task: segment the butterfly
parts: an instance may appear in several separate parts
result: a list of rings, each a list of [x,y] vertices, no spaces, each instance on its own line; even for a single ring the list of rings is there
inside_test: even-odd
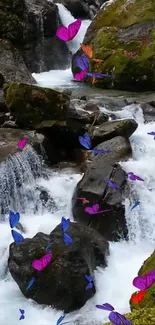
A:
[[[64,242],[67,246],[68,246],[68,245],[73,243],[73,240],[68,234],[64,233],[64,238],[63,236]]]
[[[28,291],[31,286],[32,286],[36,279],[33,277],[30,281],[27,287],[26,286],[26,291]]]
[[[21,149],[22,149],[26,146],[27,142],[27,138],[25,135],[24,138],[22,140],[17,143],[17,146]]]
[[[47,267],[47,266],[50,262],[52,258],[52,253],[49,253],[45,255],[44,256],[37,260],[34,260],[32,263],[32,267],[37,270],[40,271]]]
[[[89,68],[89,61],[86,55],[84,54],[83,53],[80,57],[76,57],[75,61],[76,61],[77,66],[82,70],[88,70]]]
[[[76,198],[82,200],[82,203],[85,204],[89,203],[90,201],[82,197],[77,198],[79,197]]]
[[[105,180],[106,183],[110,183],[109,184],[111,188],[119,189],[122,188],[118,185],[114,183],[109,179]]]
[[[52,244],[53,243],[49,243],[45,249],[47,251],[51,248]]]
[[[86,286],[85,290],[91,289],[93,286],[92,280],[93,282],[93,280],[92,276],[88,275],[85,274],[85,277],[88,282],[87,286]]]
[[[154,141],[155,139],[155,132],[152,131],[152,132],[146,134],[154,136]]]
[[[24,238],[21,234],[14,230],[10,231],[12,232],[12,235],[14,240],[16,244],[18,244],[22,242],[24,242]]]
[[[63,217],[62,216],[61,223],[62,231],[65,232],[67,232],[65,231],[69,228],[70,224],[70,219],[66,219]]]
[[[107,212],[112,210],[113,209],[103,210],[99,211],[99,204],[96,204],[91,207],[87,207],[85,208],[85,212],[89,213],[90,214],[97,214]]]
[[[62,26],[57,29],[56,36],[62,40],[66,42],[71,41],[77,34],[81,26],[82,21],[81,19],[77,19],[77,20],[70,24],[69,25],[68,27]]]
[[[90,58],[92,58],[93,52],[92,48],[88,45],[80,44],[80,46],[85,54]],[[101,59],[91,59],[94,61],[100,63],[105,61]]]
[[[91,149],[92,143],[91,145],[91,140],[88,134],[89,133],[85,133],[83,136],[79,136],[79,140],[80,144],[90,151],[91,152],[92,152],[96,153],[101,154],[109,152],[113,152],[110,150],[99,150]]]
[[[25,318],[24,313],[25,315],[25,311],[21,309],[19,309],[19,310],[21,314],[20,318],[18,319],[21,320]]]
[[[20,214],[17,212],[18,213],[14,213],[11,209],[9,212],[9,219],[10,227],[12,228],[16,227],[16,226],[18,223],[20,218]]]
[[[132,294],[131,299],[132,302],[134,303],[138,303],[143,300],[146,294],[146,290],[142,290],[136,293]]]
[[[110,313],[108,317],[111,322],[116,325],[121,325],[123,323],[125,325],[133,325],[129,320],[125,318],[126,317],[117,312],[114,312],[114,307],[111,305],[107,303],[104,304],[100,305],[96,305],[97,308],[104,310],[110,311]]]
[[[85,78],[86,74],[86,72],[88,71],[84,70],[80,72],[75,74],[74,76],[74,80],[75,79],[79,81],[83,80]]]
[[[140,204],[140,201],[136,201],[134,205],[132,206],[131,211],[135,208]]]
[[[152,286],[152,285],[155,281],[155,270],[153,270],[149,272],[142,276],[135,277],[133,280],[133,285],[137,288],[141,290],[145,290]]]
[[[60,316],[60,317],[57,321],[56,325],[59,325],[61,323],[62,324],[61,325],[67,324],[73,321],[70,321],[62,323],[60,322],[62,322],[62,321],[65,317],[67,315],[62,315],[64,316]]]
[[[114,78],[114,76],[110,76],[109,74],[93,73],[88,72],[87,75],[94,78],[100,79],[104,77]]]
[[[136,175],[132,172],[130,172],[128,173],[127,174],[130,180],[134,180],[135,181],[136,180],[143,181],[145,180],[140,177]]]

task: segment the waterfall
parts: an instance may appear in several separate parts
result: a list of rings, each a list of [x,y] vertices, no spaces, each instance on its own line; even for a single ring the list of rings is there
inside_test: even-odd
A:
[[[8,157],[6,161],[0,164],[0,211],[1,219],[3,219],[4,215],[9,212],[10,208],[15,211],[19,211],[23,213],[31,209],[31,202],[34,206],[34,201],[37,201],[37,197],[36,190],[33,186],[35,179],[42,176],[43,172],[43,163],[41,159],[29,144],[22,151]]]
[[[41,72],[45,70],[44,61],[45,61],[44,54],[44,46],[45,42],[44,33],[44,26],[42,13],[38,12],[36,16],[37,31],[38,35],[37,38],[38,40],[36,48],[36,55],[38,58],[38,62],[39,72]]]

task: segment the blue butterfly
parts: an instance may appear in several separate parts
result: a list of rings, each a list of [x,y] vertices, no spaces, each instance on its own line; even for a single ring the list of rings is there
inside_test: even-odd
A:
[[[14,240],[16,244],[18,244],[22,242],[24,242],[24,238],[21,234],[14,230],[10,231],[12,232],[12,235]]]
[[[61,223],[62,231],[64,232],[69,228],[70,224],[70,219],[66,219],[63,217],[62,216]]]
[[[136,201],[134,205],[132,206],[131,211],[135,208],[140,204],[140,201]]]
[[[13,228],[18,224],[20,218],[20,214],[17,212],[18,213],[14,213],[11,209],[9,212],[9,219],[10,227]]]
[[[25,312],[25,311],[21,309],[19,309],[19,310],[21,314],[20,318],[18,319],[21,320],[25,318],[24,314]]]
[[[155,139],[155,132],[152,131],[152,132],[146,134],[154,136],[154,141]]]
[[[65,315],[61,316],[60,317],[57,321],[56,325],[59,325],[65,317]]]
[[[91,152],[99,154],[101,154],[109,152],[114,152],[112,151],[108,149],[109,150],[99,149],[91,149],[92,145],[91,140],[87,132],[82,136],[79,136],[79,141],[82,146],[87,149]]]
[[[64,242],[68,247],[68,245],[73,243],[73,239],[68,235],[65,233],[64,234]]]
[[[89,276],[85,274],[85,278],[87,279],[88,283],[85,290],[91,289],[93,286],[92,282],[93,280],[92,276]]]
[[[26,291],[28,291],[30,287],[31,287],[35,280],[34,276],[30,281],[26,289]]]

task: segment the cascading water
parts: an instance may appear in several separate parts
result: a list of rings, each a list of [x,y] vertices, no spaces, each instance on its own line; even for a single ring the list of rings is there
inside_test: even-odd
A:
[[[60,85],[64,87],[77,87],[77,82],[76,84],[72,81],[73,79],[71,68],[64,70],[51,70],[48,72],[44,72],[39,74],[33,73],[33,76],[36,80],[40,86],[52,87],[56,87]],[[66,43],[69,49],[72,53],[73,54],[79,49],[80,45],[83,41],[85,33],[91,22],[91,20],[83,20],[81,26],[81,27],[78,33],[72,41]],[[72,23],[75,19],[71,14],[64,6],[64,5],[58,3],[57,6],[58,6],[59,14],[61,20],[63,25],[67,26]]]
[[[44,29],[43,18],[42,13],[38,12],[36,16],[37,31],[38,33],[37,37],[38,41],[36,48],[36,53],[38,57],[38,61],[39,71],[41,72],[45,70],[44,65],[44,40],[45,42],[44,35]]]

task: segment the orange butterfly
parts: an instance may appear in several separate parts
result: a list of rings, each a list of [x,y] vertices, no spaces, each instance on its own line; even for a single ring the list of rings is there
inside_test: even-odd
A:
[[[92,58],[93,52],[92,48],[88,45],[80,44],[81,47],[84,53],[90,58]],[[100,63],[105,61],[101,59],[100,59],[93,59],[93,61]]]
[[[142,290],[134,294],[132,294],[131,299],[132,302],[135,303],[140,303],[138,302],[142,301],[146,294],[146,290]]]
[[[93,78],[92,80],[92,84],[95,84],[97,82],[96,78]]]

